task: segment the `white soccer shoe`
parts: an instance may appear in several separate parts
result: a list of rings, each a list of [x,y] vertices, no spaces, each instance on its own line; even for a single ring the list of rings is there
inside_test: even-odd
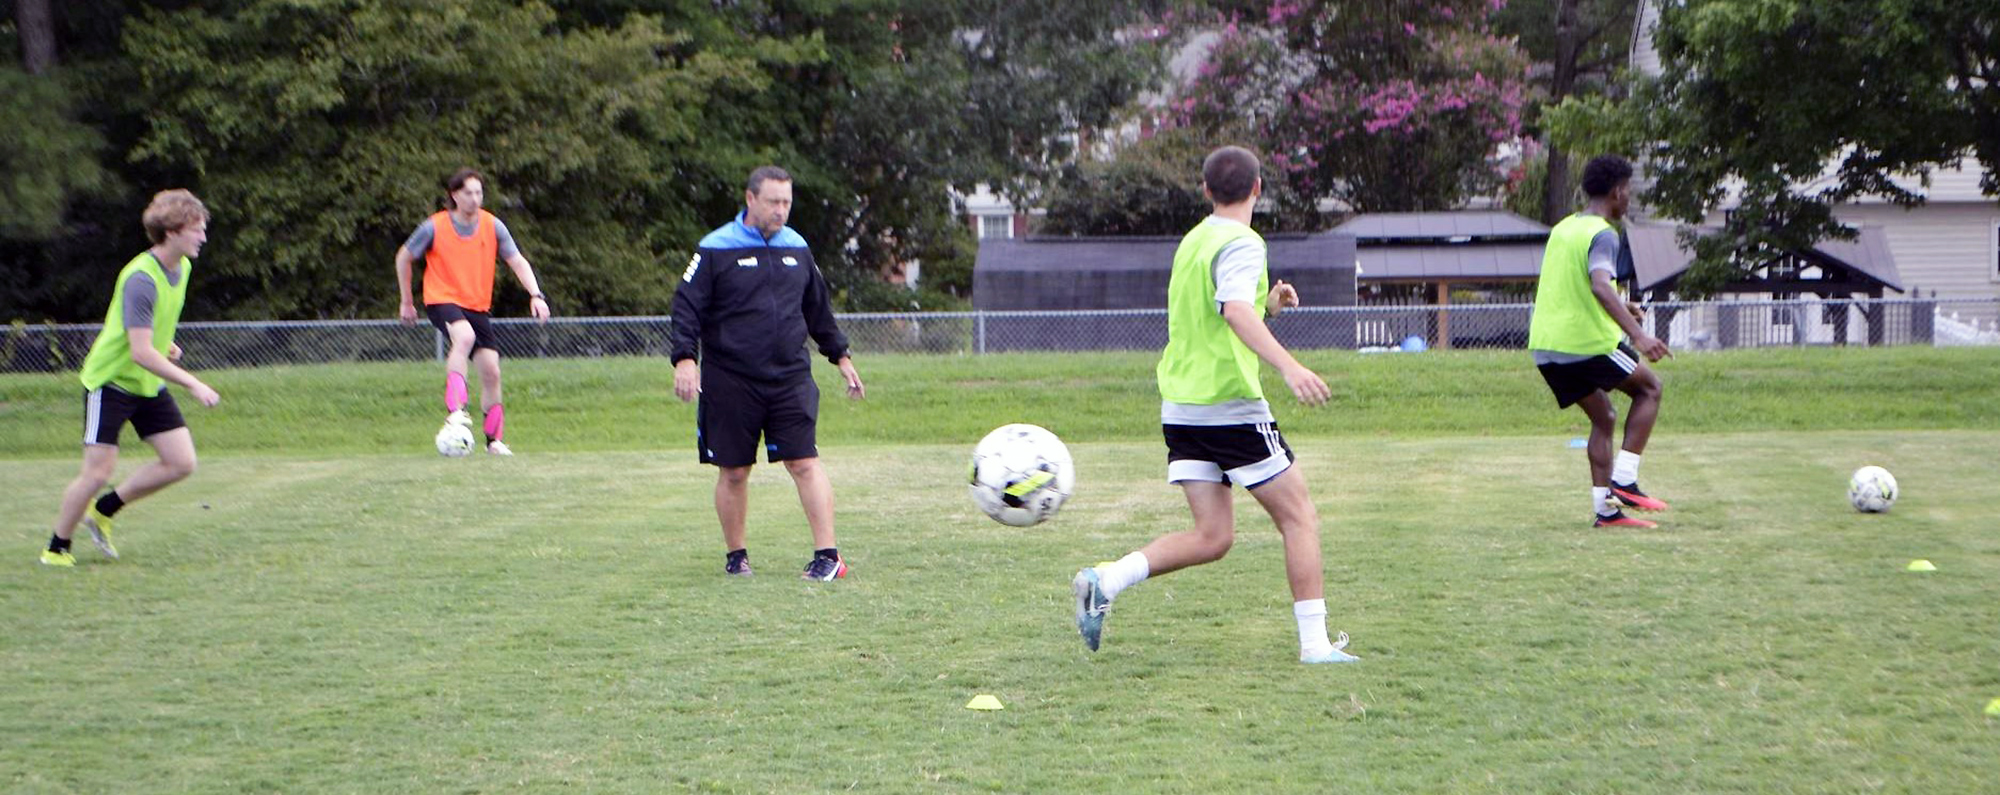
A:
[[[472,426],[472,421],[465,410],[461,409],[449,414],[446,420],[446,424],[456,425],[470,429]]]
[[[1301,662],[1308,664],[1329,664],[1358,662],[1361,658],[1344,652],[1349,640],[1346,632],[1339,632],[1327,654],[1314,656],[1301,656]]]
[[[503,441],[495,440],[487,444],[486,450],[489,454],[499,456],[514,456],[511,450]]]

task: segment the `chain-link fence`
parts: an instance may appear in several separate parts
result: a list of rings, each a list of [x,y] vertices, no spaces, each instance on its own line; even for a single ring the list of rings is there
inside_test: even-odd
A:
[[[1680,349],[1832,345],[2000,345],[2000,328],[1988,319],[2000,314],[2000,300],[1881,299],[1655,303],[1648,307],[1644,322],[1650,331]],[[1154,350],[1166,344],[1165,310],[846,313],[838,319],[857,353],[979,353],[1019,351]],[[444,340],[427,324],[408,328],[393,320],[194,322],[180,324],[177,336],[189,366],[200,369],[337,362],[402,361],[442,358]],[[1453,348],[1521,349],[1526,346],[1531,304],[1460,305],[1444,306],[1306,307],[1289,310],[1270,324],[1275,335],[1289,347],[1300,349]],[[671,319],[666,317],[556,318],[543,325],[520,317],[493,321],[505,357],[665,356],[670,350]],[[46,372],[76,369],[98,333],[98,325],[15,325],[0,332],[0,372]]]

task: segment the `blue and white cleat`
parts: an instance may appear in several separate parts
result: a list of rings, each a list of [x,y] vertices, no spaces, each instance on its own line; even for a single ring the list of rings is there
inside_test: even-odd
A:
[[[1302,655],[1300,662],[1307,664],[1321,664],[1358,662],[1361,658],[1345,653],[1344,650],[1350,640],[1345,632],[1340,632],[1334,642],[1330,651],[1324,655],[1307,657]]]
[[[1076,621],[1078,630],[1089,650],[1095,651],[1099,648],[1104,621],[1112,601],[1103,595],[1099,572],[1093,567],[1082,569],[1073,580],[1072,586],[1076,601]]]

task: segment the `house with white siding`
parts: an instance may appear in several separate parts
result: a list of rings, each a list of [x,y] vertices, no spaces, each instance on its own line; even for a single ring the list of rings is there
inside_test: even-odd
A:
[[[1856,229],[1880,228],[1886,239],[1906,295],[1950,299],[2000,300],[2000,197],[1982,195],[1978,161],[1968,158],[1958,164],[1944,164],[1932,170],[1927,184],[1914,175],[1898,180],[1900,185],[1926,198],[1924,204],[1906,210],[1879,197],[1864,197],[1834,208],[1835,218]],[[1642,0],[1630,56],[1631,69],[1640,74],[1660,75],[1661,59],[1653,44],[1653,29],[1658,24],[1660,0]],[[2000,305],[1990,304],[1960,313],[1991,324],[2000,319]],[[1729,207],[1726,199],[1705,221],[1718,226]],[[1816,183],[1808,183],[1800,188],[1812,192]]]

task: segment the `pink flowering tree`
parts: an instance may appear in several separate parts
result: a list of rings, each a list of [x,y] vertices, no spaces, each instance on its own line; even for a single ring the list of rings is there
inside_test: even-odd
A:
[[[1174,106],[1177,123],[1249,141],[1266,154],[1271,173],[1283,184],[1266,186],[1290,214],[1310,213],[1321,198],[1334,198],[1356,212],[1448,209],[1496,186],[1503,175],[1493,162],[1497,148],[1519,137],[1527,60],[1512,40],[1494,35],[1487,22],[1502,0],[1450,0],[1355,3],[1329,0],[1271,0],[1235,4],[1206,60]]]

